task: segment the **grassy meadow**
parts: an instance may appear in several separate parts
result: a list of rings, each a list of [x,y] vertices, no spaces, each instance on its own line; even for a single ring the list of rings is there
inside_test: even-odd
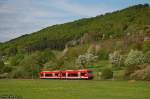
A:
[[[86,80],[25,80],[21,79],[15,80],[10,80],[4,79],[6,80],[0,80],[0,99],[1,99],[3,95],[7,95],[18,96],[22,98],[20,99],[150,99],[150,82],[142,82],[137,81],[133,82],[125,81],[106,81]]]

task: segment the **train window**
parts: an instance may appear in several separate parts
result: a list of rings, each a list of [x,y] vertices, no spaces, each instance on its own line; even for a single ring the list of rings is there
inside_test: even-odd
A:
[[[68,74],[69,77],[77,77],[79,75],[77,74]]]
[[[60,74],[55,74],[55,76],[58,76]]]
[[[86,73],[81,73],[81,76],[85,76]]]
[[[52,74],[45,74],[45,76],[52,76]]]
[[[62,76],[66,76],[66,74],[64,73],[62,73]]]

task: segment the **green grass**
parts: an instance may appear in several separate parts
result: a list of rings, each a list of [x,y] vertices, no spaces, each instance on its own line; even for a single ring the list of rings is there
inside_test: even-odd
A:
[[[133,83],[125,81],[100,81],[90,80],[92,81],[86,80],[0,80],[0,96],[5,95],[16,95],[24,97],[21,99],[150,99],[150,82],[135,82]]]

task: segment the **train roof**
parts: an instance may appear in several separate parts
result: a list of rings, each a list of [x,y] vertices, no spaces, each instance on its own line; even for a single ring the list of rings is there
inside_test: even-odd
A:
[[[40,71],[43,72],[61,72],[59,71],[63,72],[67,72],[71,71],[69,72],[74,71],[93,71],[91,70],[85,69],[81,69],[79,70],[64,70],[60,71],[62,70],[52,71]]]

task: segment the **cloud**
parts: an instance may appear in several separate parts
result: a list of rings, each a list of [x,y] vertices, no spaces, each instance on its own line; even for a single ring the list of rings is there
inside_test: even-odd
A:
[[[6,41],[17,37],[27,33],[31,33],[35,31],[39,30],[50,25],[52,25],[66,22],[77,19],[85,17],[95,16],[98,12],[99,14],[99,9],[95,7],[82,6],[82,5],[75,3],[74,3],[69,0],[43,0],[45,1],[37,0],[6,0],[8,1],[3,1],[3,3],[1,3],[0,12],[0,41]]]
[[[43,28],[51,25],[58,24],[71,21],[74,20],[87,17],[91,17],[108,12],[115,10],[116,10],[117,7],[110,6],[111,4],[109,4],[108,6],[108,1],[106,2],[105,0],[99,1],[101,0],[0,0],[0,42],[8,41],[9,40],[15,38],[24,34],[31,33],[39,30]],[[119,5],[118,3],[117,5],[113,4],[113,2],[116,0],[109,0],[112,2],[112,5],[116,5],[115,6]],[[121,2],[123,0],[119,1]]]

